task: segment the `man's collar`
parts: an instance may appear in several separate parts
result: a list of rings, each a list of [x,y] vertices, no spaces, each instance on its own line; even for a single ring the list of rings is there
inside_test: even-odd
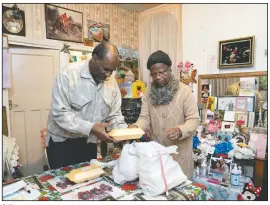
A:
[[[85,63],[85,64],[81,72],[81,77],[86,78],[92,78],[92,75],[90,73],[89,66],[89,62]]]

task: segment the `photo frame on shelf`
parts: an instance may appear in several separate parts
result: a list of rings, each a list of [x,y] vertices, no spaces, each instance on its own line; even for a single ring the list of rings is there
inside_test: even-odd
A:
[[[238,111],[247,111],[248,103],[247,97],[236,97],[235,110]]]
[[[228,182],[230,175],[232,163],[232,159],[216,157],[212,156],[210,160],[210,165],[209,163],[210,168],[211,169],[209,169],[213,179],[218,181],[221,182]]]
[[[247,99],[247,111],[250,112],[254,112],[255,110],[256,103],[255,102],[255,96],[248,96]]]
[[[60,40],[74,42],[79,43],[83,43],[83,13],[78,11],[68,9],[50,4],[45,4],[45,15],[46,35],[46,39]]]
[[[255,112],[249,112],[248,117],[248,128],[253,128],[255,124]]]
[[[236,111],[235,115],[235,119],[236,121],[241,120],[245,121],[244,122],[244,124],[242,124],[246,127],[248,124],[248,113],[247,112],[237,111]]]
[[[219,110],[232,111],[236,110],[235,109],[236,96],[218,96],[217,99],[218,99],[217,108]]]
[[[254,48],[255,36],[248,36],[246,37],[224,40],[218,42],[219,46],[219,50],[218,67],[221,68],[231,68],[246,67],[253,66],[254,64]]]
[[[222,121],[222,125],[221,130],[224,131],[230,132],[234,132],[235,124],[234,122],[228,122]]]

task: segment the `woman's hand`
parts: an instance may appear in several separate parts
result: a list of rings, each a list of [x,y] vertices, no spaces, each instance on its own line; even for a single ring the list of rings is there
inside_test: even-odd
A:
[[[182,137],[182,133],[180,129],[178,128],[169,128],[166,132],[166,137],[170,140],[172,140],[170,141],[176,140]]]

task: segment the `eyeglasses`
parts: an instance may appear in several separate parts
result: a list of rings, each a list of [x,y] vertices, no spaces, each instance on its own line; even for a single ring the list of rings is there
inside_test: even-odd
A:
[[[165,74],[169,69],[169,68],[161,72],[154,73],[150,73],[150,76],[154,79],[158,77],[156,76],[161,76]]]

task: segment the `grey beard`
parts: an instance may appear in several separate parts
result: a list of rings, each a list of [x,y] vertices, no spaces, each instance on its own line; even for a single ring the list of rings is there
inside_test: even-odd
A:
[[[172,100],[179,88],[179,80],[171,73],[170,75],[170,79],[168,83],[165,86],[161,87],[156,86],[153,82],[151,85],[151,92],[150,94],[153,106],[154,105],[169,104]]]

